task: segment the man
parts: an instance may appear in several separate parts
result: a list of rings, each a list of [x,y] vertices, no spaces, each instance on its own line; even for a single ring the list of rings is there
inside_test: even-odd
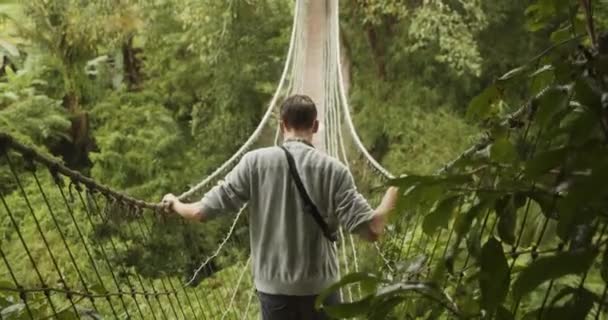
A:
[[[338,280],[338,261],[335,247],[322,226],[335,231],[340,224],[346,231],[358,234],[366,240],[375,241],[383,234],[387,218],[397,199],[397,188],[389,188],[378,208],[374,210],[357,190],[351,175],[344,165],[314,148],[311,141],[319,126],[316,107],[309,97],[302,95],[293,95],[285,100],[280,111],[280,126],[284,139],[283,147],[292,155],[297,172],[307,193],[323,222],[316,221],[311,207],[298,187],[291,171],[286,152],[278,147],[263,148],[247,153],[221,184],[209,191],[199,203],[182,203],[174,195],[168,194],[163,199],[163,205],[190,220],[205,221],[229,212],[235,212],[249,201],[250,239],[254,278],[263,319],[326,319],[326,315],[314,308],[315,298],[322,290]],[[334,294],[327,303],[336,303],[338,299]]]

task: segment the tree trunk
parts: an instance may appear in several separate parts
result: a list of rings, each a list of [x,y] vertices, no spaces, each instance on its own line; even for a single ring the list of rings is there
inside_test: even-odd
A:
[[[365,26],[368,42],[372,51],[373,56],[375,64],[377,68],[377,74],[381,80],[386,80],[386,73],[385,54],[383,46],[379,42],[379,41],[376,29],[370,25]]]
[[[142,76],[141,75],[141,60],[136,56],[143,51],[139,48],[133,48],[133,36],[129,36],[127,40],[123,45],[122,48],[124,71],[125,77],[129,91],[136,91],[141,89]]]
[[[69,112],[71,116],[71,124],[70,133],[71,141],[64,141],[52,149],[53,153],[61,155],[69,167],[75,169],[85,170],[92,165],[87,153],[92,149],[93,143],[89,133],[89,118],[87,113],[81,110],[79,103],[79,95],[73,91],[65,94],[63,101],[63,105]]]
[[[6,75],[6,68],[8,68],[10,67],[12,71],[17,71],[16,68],[16,66],[14,65],[9,57],[5,55],[4,57],[3,55],[3,59],[2,63],[0,67],[0,77]]]

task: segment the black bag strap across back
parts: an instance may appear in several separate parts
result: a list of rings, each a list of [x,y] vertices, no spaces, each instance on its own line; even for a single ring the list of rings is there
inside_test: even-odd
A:
[[[286,156],[289,167],[290,174],[295,183],[301,197],[305,204],[305,211],[311,214],[313,218],[318,225],[321,229],[324,235],[329,241],[334,242],[338,240],[335,234],[331,232],[329,227],[322,217],[317,207],[312,200],[307,192],[299,175],[296,166],[295,161],[293,157],[289,151],[285,147],[281,146],[280,147],[284,152]]]

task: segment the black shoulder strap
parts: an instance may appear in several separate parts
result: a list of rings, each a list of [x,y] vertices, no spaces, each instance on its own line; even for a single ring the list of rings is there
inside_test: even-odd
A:
[[[306,211],[310,213],[314,219],[321,229],[325,237],[332,242],[336,242],[337,238],[330,230],[328,225],[323,219],[317,207],[312,200],[307,192],[299,175],[296,166],[295,161],[293,157],[289,151],[285,147],[281,146],[280,147],[284,152],[286,156],[288,163],[290,172],[302,199],[304,202]]]

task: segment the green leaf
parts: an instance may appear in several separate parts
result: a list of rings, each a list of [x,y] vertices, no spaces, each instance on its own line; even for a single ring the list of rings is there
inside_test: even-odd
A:
[[[479,259],[481,252],[481,227],[479,223],[475,223],[467,234],[466,237],[466,243],[468,252],[476,259]]]
[[[375,302],[367,319],[374,320],[382,320],[386,319],[392,310],[398,305],[402,303],[406,300],[406,296],[393,296],[383,300],[377,304]]]
[[[548,73],[549,73],[555,69],[555,67],[551,65],[547,64],[548,65],[544,65],[538,69],[533,72],[533,73],[529,75],[529,78],[533,79],[538,76]]]
[[[578,74],[581,74],[582,68],[576,65],[573,65],[568,59],[564,59],[558,58],[558,60],[553,62],[555,69],[553,73],[555,79],[558,84],[571,84]]]
[[[567,287],[561,291],[553,298],[554,302],[566,295],[572,295],[571,299],[563,305],[557,307],[553,302],[548,306],[534,310],[524,315],[523,319],[526,320],[540,319],[573,320],[585,320],[592,308],[595,300],[600,300],[595,294],[583,288],[575,288]]]
[[[541,95],[536,102],[538,106],[535,119],[539,126],[544,127],[552,122],[554,116],[568,106],[569,100],[568,93],[564,90],[552,88]]]
[[[584,145],[589,139],[593,139],[600,131],[600,121],[598,121],[597,115],[586,108],[577,108],[566,115],[561,121],[560,126],[556,132],[556,135],[562,134],[569,137],[571,145]]]
[[[605,283],[608,283],[608,250],[605,249],[603,254],[602,263],[600,269],[600,273],[602,278]]]
[[[516,78],[518,78],[529,68],[525,65],[524,65],[511,70],[506,73],[499,78],[498,79],[499,82],[507,82]]]
[[[444,186],[433,184],[426,185],[419,185],[411,188],[405,192],[404,196],[399,198],[396,210],[398,212],[412,208],[418,208],[421,212],[425,212],[431,208],[438,200],[444,196],[446,191]]]
[[[397,178],[391,179],[387,185],[396,186],[403,189],[408,191],[411,187],[420,186],[442,184],[460,184],[465,183],[471,181],[470,175],[458,174],[452,175],[443,175],[439,176],[435,175],[407,175],[401,176]]]
[[[346,286],[350,284],[359,283],[363,286],[373,287],[377,287],[381,283],[385,281],[372,274],[360,272],[358,273],[352,273],[345,276],[339,281],[326,289],[318,296],[315,302],[315,307],[320,308],[325,300],[333,293],[337,291],[341,288]]]
[[[452,217],[456,206],[460,197],[450,197],[440,202],[435,209],[424,218],[423,225],[423,230],[428,236],[433,235],[438,228],[447,228]]]
[[[478,218],[480,214],[487,211],[486,210],[494,203],[495,199],[493,196],[480,199],[478,203],[472,207],[466,212],[460,212],[455,220],[454,226],[456,234],[463,235],[468,234],[469,231],[474,220]]]
[[[551,42],[555,44],[557,44],[572,38],[572,27],[568,25],[551,33],[550,38]]]
[[[552,169],[554,169],[565,163],[565,157],[567,156],[569,149],[565,147],[549,150],[537,153],[533,158],[526,162],[524,174],[531,179],[536,179],[548,172]]]
[[[597,248],[592,248],[584,250],[579,250],[571,252],[563,252],[550,256],[540,257],[524,269],[521,272],[513,285],[512,291],[515,299],[519,299],[524,295],[530,292],[546,281],[559,278],[566,275],[575,274],[580,274],[589,269],[597,254]]]
[[[379,290],[375,301],[372,305],[372,309],[376,308],[376,301],[382,306],[382,302],[387,302],[388,311],[400,303],[404,301],[410,300],[413,294],[418,294],[423,295],[426,299],[417,302],[417,306],[424,307],[423,311],[427,312],[431,303],[427,303],[424,301],[433,301],[432,304],[440,301],[445,305],[450,305],[453,307],[454,303],[434,284],[426,282],[413,282],[405,282],[395,283],[384,287]],[[381,314],[386,315],[387,309],[383,309]],[[385,318],[375,318],[378,319],[387,319]],[[394,301],[394,297],[399,299],[395,300]]]
[[[532,96],[536,96],[544,91],[555,82],[555,75],[556,71],[548,66],[546,70],[541,68],[531,76],[531,82],[529,90],[530,90],[529,94]]]
[[[586,106],[597,112],[601,112],[601,99],[600,95],[593,90],[591,86],[590,79],[586,78],[582,78],[577,81],[575,85],[575,97],[577,101]]]
[[[496,320],[514,320],[514,316],[510,310],[501,305],[502,306],[499,306],[496,312]]]
[[[405,191],[414,186],[422,184],[431,184],[436,182],[437,178],[434,176],[410,175],[405,175],[400,177],[389,180],[388,185],[393,186],[397,186]]]
[[[366,314],[370,309],[371,303],[374,296],[369,296],[354,302],[348,303],[344,303],[333,305],[324,306],[323,308],[327,313],[333,317],[340,318],[350,318]]]
[[[404,195],[398,199],[396,208],[398,212],[404,210],[415,207],[424,212],[431,209],[439,199],[444,198],[451,187],[468,183],[472,180],[472,175],[458,174],[456,175],[410,176],[394,179],[392,183],[406,189]]]
[[[591,170],[589,175],[576,177],[571,183],[566,194],[563,198],[559,199],[557,205],[559,210],[558,235],[563,239],[568,239],[573,227],[581,223],[585,223],[597,215],[597,211],[589,209],[596,205],[600,205],[602,198],[608,194],[608,190],[605,187],[605,182],[608,181],[608,164],[603,161],[599,161]]]
[[[517,217],[516,213],[517,209],[515,206],[513,197],[508,197],[504,206],[500,208],[496,208],[498,216],[498,222],[497,229],[501,240],[511,245],[513,245],[515,241],[515,230],[517,221]]]
[[[497,162],[502,163],[512,163],[516,161],[519,157],[517,151],[513,145],[507,137],[498,138],[490,147],[490,155],[491,159]]]
[[[471,101],[467,109],[467,116],[469,119],[480,120],[486,118],[491,114],[492,110],[492,105],[500,98],[500,93],[496,85],[492,84],[494,85],[489,86]]]
[[[531,192],[526,195],[537,203],[541,210],[543,215],[548,218],[554,219],[558,218],[556,204],[557,198],[541,192]]]
[[[432,282],[438,283],[444,280],[444,278],[446,275],[447,267],[446,263],[443,262],[445,261],[441,261],[437,263],[436,263],[430,277],[429,277]]]
[[[494,238],[490,238],[482,248],[480,260],[480,273],[479,280],[481,292],[481,306],[491,313],[505,300],[509,289],[510,279],[509,267],[501,243]]]
[[[418,274],[424,267],[425,266],[428,259],[428,256],[427,256],[423,254],[414,258],[407,261],[406,260],[405,266],[403,272],[407,274]]]

